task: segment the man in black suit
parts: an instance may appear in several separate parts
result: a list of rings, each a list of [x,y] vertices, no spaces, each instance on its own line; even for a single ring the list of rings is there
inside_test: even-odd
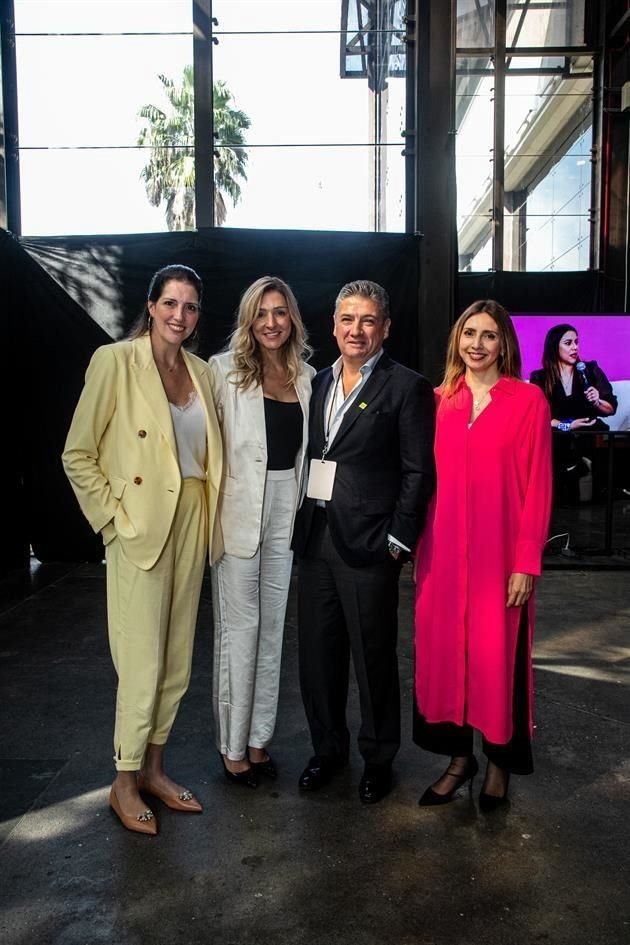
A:
[[[391,788],[392,762],[400,744],[400,705],[397,654],[398,581],[401,565],[415,546],[434,487],[434,398],[431,386],[423,377],[393,361],[381,348],[390,331],[389,299],[384,289],[371,281],[357,281],[342,287],[335,304],[334,332],[341,358],[314,378],[310,410],[308,494],[297,516],[293,543],[299,563],[298,619],[301,690],[315,753],[300,777],[299,788],[307,792],[323,787],[348,760],[349,736],[346,719],[350,652],[358,681],[362,722],[357,742],[366,766],[358,792],[363,803],[377,803]]]

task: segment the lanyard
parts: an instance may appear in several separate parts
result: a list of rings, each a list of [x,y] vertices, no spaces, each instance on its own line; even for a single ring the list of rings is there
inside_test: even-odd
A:
[[[322,452],[322,461],[324,461],[329,448],[330,431],[332,420],[332,414],[334,407],[339,386],[339,382],[343,372],[343,367],[337,377],[332,393],[328,413],[325,424],[325,440]]]

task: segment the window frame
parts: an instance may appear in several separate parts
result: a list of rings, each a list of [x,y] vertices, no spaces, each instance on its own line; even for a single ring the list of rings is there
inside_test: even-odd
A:
[[[492,247],[492,271],[504,271],[506,222],[505,168],[506,160],[505,139],[506,79],[522,75],[570,75],[570,61],[576,57],[588,57],[593,59],[593,73],[580,73],[580,77],[593,77],[591,168],[589,227],[589,269],[597,269],[599,262],[599,243],[601,174],[602,80],[602,49],[590,43],[578,46],[506,46],[507,22],[507,0],[495,0],[494,45],[482,47],[456,46],[454,67],[458,75],[458,62],[464,59],[488,59],[493,66],[489,69],[480,69],[479,74],[492,75],[494,79],[494,93],[492,159],[492,190],[490,220]],[[511,68],[514,60],[543,56],[547,59],[556,58],[564,60],[564,67]]]

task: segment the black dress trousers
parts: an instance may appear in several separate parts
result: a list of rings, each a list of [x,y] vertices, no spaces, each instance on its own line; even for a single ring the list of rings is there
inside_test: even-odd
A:
[[[360,696],[361,724],[358,739],[359,750],[367,765],[390,765],[400,746],[400,704],[397,653],[397,623],[399,564],[388,555],[382,561],[362,567],[352,567],[345,563],[335,548],[328,528],[325,509],[316,508],[307,545],[299,563],[298,607],[300,684],[315,754],[340,760],[348,758],[349,734],[346,719],[350,653],[353,661]]]

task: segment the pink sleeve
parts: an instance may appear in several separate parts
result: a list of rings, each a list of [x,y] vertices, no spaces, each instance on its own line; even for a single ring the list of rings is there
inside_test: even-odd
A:
[[[517,541],[513,572],[540,575],[542,567],[542,555],[548,535],[552,489],[551,438],[550,413],[549,406],[542,392],[538,391],[529,413],[530,428],[528,432],[526,448],[526,460],[528,464],[528,478],[521,522]]]
[[[413,559],[418,563],[420,556],[420,550],[422,545],[428,522],[432,519],[435,510],[436,498],[436,492],[435,490],[428,506],[426,519],[424,527],[421,530],[416,542],[415,546],[411,554]],[[436,413],[436,428],[439,421],[438,414],[442,398],[440,387],[434,388],[434,394]],[[437,475],[437,467],[436,472]]]

